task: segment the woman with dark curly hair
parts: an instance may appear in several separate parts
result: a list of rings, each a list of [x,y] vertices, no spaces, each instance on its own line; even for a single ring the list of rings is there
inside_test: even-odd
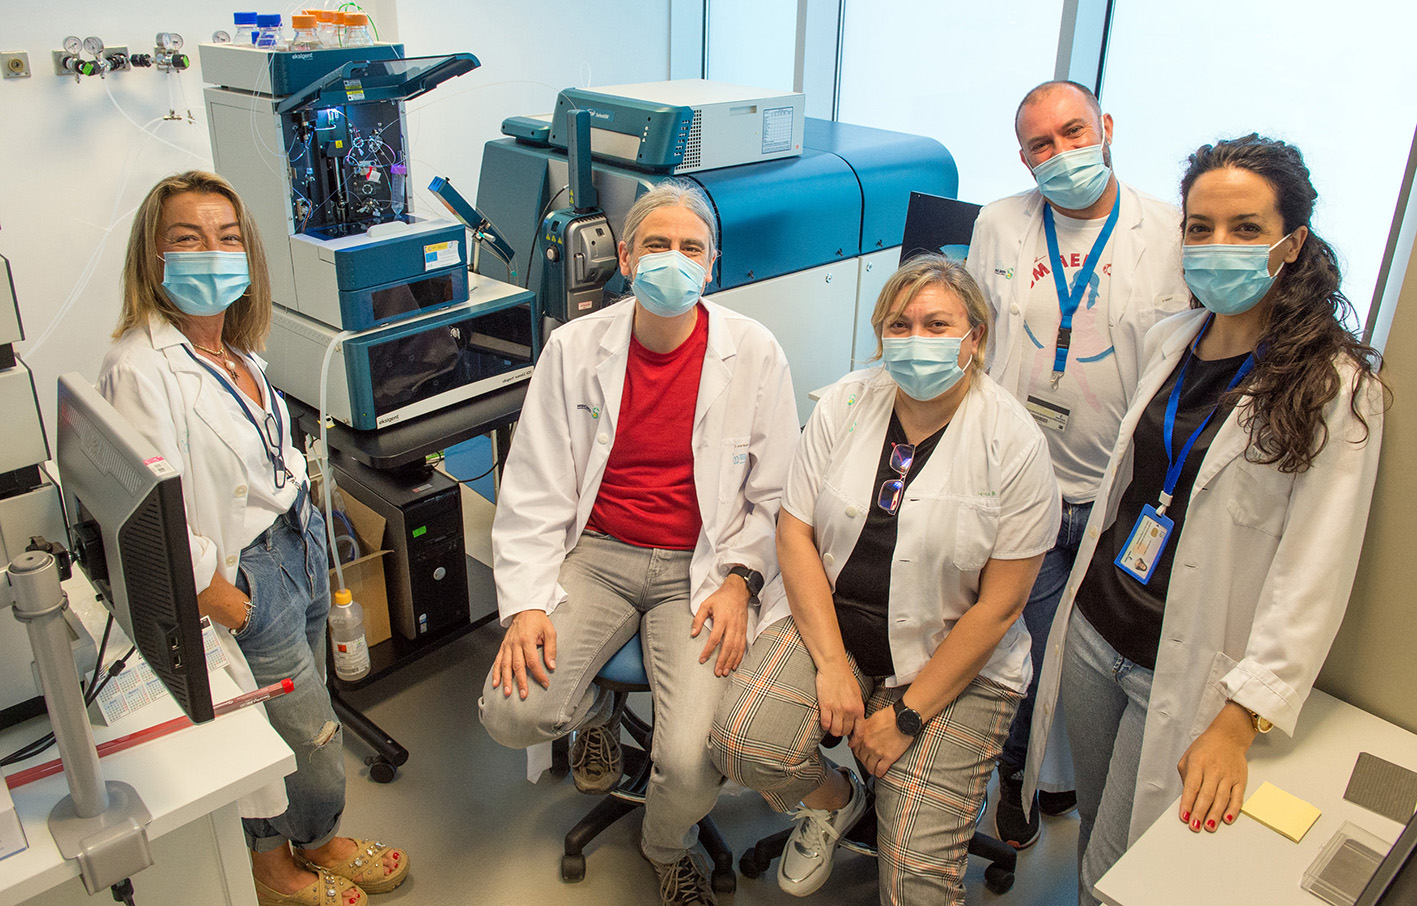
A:
[[[1290,734],[1344,615],[1360,552],[1378,463],[1386,391],[1375,352],[1348,332],[1354,311],[1342,292],[1335,252],[1310,226],[1316,194],[1298,148],[1254,134],[1201,147],[1191,157],[1181,185],[1184,216],[1182,262],[1194,309],[1163,321],[1148,334],[1146,368],[1107,469],[1083,544],[1050,634],[1023,793],[1030,801],[1060,695],[1075,765],[1079,808],[1079,902],[1096,903],[1091,887],[1179,795],[1178,818],[1198,833],[1234,822],[1246,792],[1248,750],[1256,735],[1277,728]]]

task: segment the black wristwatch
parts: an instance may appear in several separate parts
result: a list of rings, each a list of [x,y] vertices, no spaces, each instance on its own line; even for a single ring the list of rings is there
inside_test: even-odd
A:
[[[763,576],[759,572],[743,565],[735,565],[728,570],[728,575],[736,575],[744,580],[751,599],[756,600],[764,584]]]
[[[920,713],[904,705],[903,697],[894,701],[892,706],[895,714],[896,728],[902,733],[911,737],[917,736],[923,728],[923,723]]]

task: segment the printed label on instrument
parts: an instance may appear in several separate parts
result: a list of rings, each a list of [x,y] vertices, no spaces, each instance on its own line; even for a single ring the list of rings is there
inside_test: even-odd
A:
[[[454,240],[445,242],[425,245],[423,250],[425,259],[425,271],[461,264],[460,249],[461,242]]]

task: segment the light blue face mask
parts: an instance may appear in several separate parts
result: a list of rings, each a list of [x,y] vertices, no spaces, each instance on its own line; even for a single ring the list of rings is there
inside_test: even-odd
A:
[[[1272,276],[1268,272],[1271,251],[1290,237],[1290,233],[1271,246],[1224,244],[1182,246],[1182,261],[1185,283],[1206,309],[1220,315],[1239,315],[1253,308],[1271,288],[1283,266]]]
[[[699,299],[705,283],[706,273],[703,267],[676,250],[647,254],[639,258],[632,286],[635,297],[646,310],[655,315],[668,318],[679,316],[689,311]]]
[[[958,364],[958,358],[964,337],[940,337],[911,336],[907,337],[886,337],[882,339],[882,359],[885,369],[905,393],[913,399],[924,401],[934,399],[954,387],[964,375],[966,369]]]
[[[1094,145],[1062,152],[1053,156],[1033,169],[1040,191],[1046,199],[1056,207],[1068,210],[1079,210],[1089,207],[1102,196],[1109,182],[1111,171],[1104,160],[1104,142]]]
[[[250,283],[248,258],[244,252],[202,251],[183,252],[169,251],[163,255],[165,266],[163,286],[168,296],[181,311],[190,316],[209,316],[222,313],[243,294]]]

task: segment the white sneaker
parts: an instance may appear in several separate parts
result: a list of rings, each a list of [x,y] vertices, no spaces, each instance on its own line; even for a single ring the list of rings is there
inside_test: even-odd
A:
[[[830,875],[832,862],[840,837],[851,829],[864,813],[866,806],[866,788],[849,769],[842,769],[851,787],[851,798],[845,806],[835,810],[814,809],[801,806],[792,815],[799,821],[785,844],[779,865],[778,878],[780,888],[793,896],[806,896],[821,888]]]

